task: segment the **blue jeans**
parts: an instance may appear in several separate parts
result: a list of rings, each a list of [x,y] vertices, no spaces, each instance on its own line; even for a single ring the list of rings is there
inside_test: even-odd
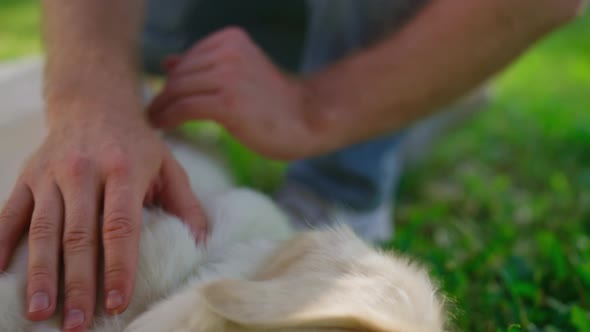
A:
[[[265,0],[252,1],[174,0],[150,0],[143,40],[143,51],[146,70],[158,72],[161,58],[168,54],[183,51],[207,34],[228,24],[241,25],[253,35],[253,39],[282,67],[304,73],[310,73],[323,67],[358,49],[378,40],[404,23],[427,0],[329,0],[287,1]],[[295,162],[288,169],[287,180],[300,183],[326,198],[358,210],[370,210],[391,199],[400,168],[396,161],[396,150],[404,134],[400,132],[362,143],[319,157]]]

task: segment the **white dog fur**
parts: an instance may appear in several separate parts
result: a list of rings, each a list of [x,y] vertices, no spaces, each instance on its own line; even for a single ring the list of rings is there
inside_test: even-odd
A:
[[[287,218],[271,200],[258,192],[234,187],[222,164],[185,142],[167,139],[170,147],[189,175],[192,187],[202,202],[212,228],[206,247],[196,246],[187,229],[179,220],[162,212],[145,210],[141,240],[137,280],[132,301],[125,313],[116,317],[108,316],[98,308],[92,332],[165,332],[330,331],[432,332],[443,331],[444,317],[441,302],[429,277],[425,271],[393,253],[379,251],[363,242],[345,226],[297,233],[290,228]],[[24,160],[42,140],[45,133],[40,105],[31,117],[0,121],[0,203],[6,198]],[[0,276],[0,331],[21,332],[29,331],[40,332],[59,331],[60,314],[47,322],[33,323],[24,319],[24,303],[27,251],[25,237],[7,272]]]

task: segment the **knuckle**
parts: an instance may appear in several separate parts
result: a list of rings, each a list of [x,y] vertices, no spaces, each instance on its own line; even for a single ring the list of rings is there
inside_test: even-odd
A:
[[[106,158],[106,169],[108,173],[118,175],[125,176],[129,174],[131,169],[131,162],[127,156],[127,155],[123,150],[119,148],[115,148],[109,153],[110,157]]]
[[[76,155],[71,157],[66,161],[66,165],[65,167],[67,175],[73,177],[79,177],[84,176],[91,172],[93,165],[92,161],[89,157],[82,155]]]
[[[83,301],[86,299],[90,299],[91,297],[90,289],[90,285],[88,285],[84,282],[78,281],[67,281],[64,286],[64,293],[66,298],[70,301],[74,300],[75,301]]]
[[[44,214],[35,217],[32,221],[29,231],[29,238],[33,241],[41,240],[50,238],[50,237],[55,235],[56,226],[52,220]]]
[[[125,239],[131,237],[134,233],[136,228],[131,219],[128,215],[122,212],[112,212],[105,216],[105,221],[103,227],[103,236],[105,241],[115,240],[120,239]]]
[[[222,63],[231,63],[229,64],[237,63],[241,60],[242,52],[239,47],[236,46],[232,44],[229,44],[219,50],[219,57],[222,61]],[[229,73],[234,72],[228,70]]]
[[[130,161],[126,158],[113,158],[115,159],[110,162],[108,169],[111,174],[126,176],[130,174],[131,166],[131,165]]]
[[[105,274],[105,280],[110,283],[116,283],[123,282],[129,278],[130,274],[130,269],[122,264],[118,263],[114,263],[105,267],[104,276]]]
[[[88,251],[96,246],[96,241],[90,233],[89,230],[83,229],[69,229],[64,233],[63,240],[63,247],[66,253],[76,253]]]
[[[220,83],[224,84],[221,86],[230,86],[235,82],[238,77],[238,73],[236,68],[232,66],[223,66],[225,67],[219,69],[219,78],[221,82]]]
[[[7,224],[9,224],[13,222],[17,219],[19,215],[17,211],[12,207],[8,204],[6,204],[0,212],[0,225]]]
[[[30,282],[35,283],[44,283],[52,280],[54,276],[54,275],[51,271],[48,266],[42,265],[35,265],[31,267],[29,278]]]

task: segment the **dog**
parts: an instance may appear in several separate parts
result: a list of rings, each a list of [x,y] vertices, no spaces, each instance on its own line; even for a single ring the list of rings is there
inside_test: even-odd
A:
[[[192,187],[202,204],[211,226],[207,244],[196,244],[188,228],[175,217],[157,209],[144,208],[136,285],[130,305],[124,313],[116,316],[107,315],[99,304],[90,332],[236,332],[259,331],[280,332],[347,331],[396,332],[437,332],[446,330],[444,301],[426,270],[402,256],[389,251],[382,251],[363,241],[346,224],[296,232],[291,226],[288,217],[270,198],[256,191],[235,186],[224,164],[216,158],[182,138],[165,136],[165,140],[174,155],[186,170]],[[38,105],[24,118],[11,116],[0,123],[0,202],[7,197],[24,161],[45,136],[42,105]],[[23,332],[47,332],[60,331],[61,314],[60,307],[52,319],[44,322],[30,322],[25,317],[25,303],[27,252],[27,239],[26,235],[17,249],[10,266],[0,277],[0,331]],[[104,293],[99,295],[96,303],[102,303]]]

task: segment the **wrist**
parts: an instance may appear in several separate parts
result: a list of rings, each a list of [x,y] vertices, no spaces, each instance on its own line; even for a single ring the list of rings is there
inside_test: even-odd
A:
[[[104,90],[93,93],[82,90],[66,95],[54,96],[46,98],[46,112],[47,122],[50,128],[56,125],[67,123],[77,123],[81,121],[100,123],[107,121],[126,121],[129,119],[143,120],[141,101],[138,94],[133,90],[126,88],[109,94]]]
[[[48,55],[44,73],[44,97],[48,103],[58,103],[81,99],[100,99],[114,95],[123,94],[133,90],[134,94],[138,88],[139,77],[136,64],[129,60],[129,56],[110,48],[106,48],[107,51],[86,52],[86,51],[72,54],[66,57],[62,54]]]
[[[98,72],[98,71],[90,72],[82,74],[52,78],[48,77],[45,82],[44,95],[47,117],[50,122],[64,118],[79,117],[105,117],[142,116],[142,103],[139,85],[133,74],[116,74],[111,71]]]
[[[355,103],[339,93],[339,87],[329,77],[319,73],[302,80],[301,84],[302,96],[302,118],[310,135],[312,147],[310,153],[314,155],[325,153],[338,149],[345,146],[349,143],[348,137],[353,131],[348,130],[349,126],[347,124],[353,115],[351,110],[355,108]]]

